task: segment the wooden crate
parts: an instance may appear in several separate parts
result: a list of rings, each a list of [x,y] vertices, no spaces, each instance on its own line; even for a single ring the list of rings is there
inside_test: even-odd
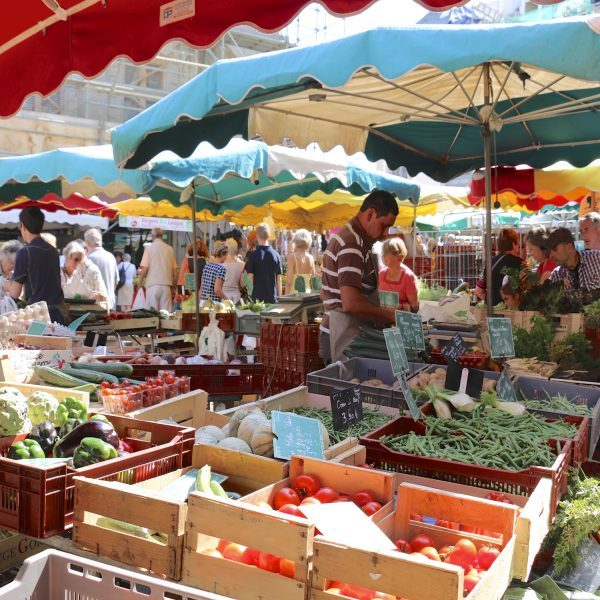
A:
[[[158,575],[179,581],[181,572],[186,517],[188,512],[188,503],[171,500],[160,495],[159,490],[176,480],[191,469],[209,464],[214,472],[230,476],[225,485],[228,490],[245,495],[288,476],[288,467],[286,463],[279,463],[258,456],[202,444],[194,446],[191,467],[183,469],[134,485],[75,477],[75,507],[73,533],[73,542],[75,546],[135,567],[147,569]],[[107,517],[163,533],[166,537],[164,544],[97,525],[98,517]]]
[[[326,579],[355,584],[409,600],[474,600],[499,600],[510,583],[515,541],[514,531],[517,507],[430,488],[404,483],[398,487],[397,511],[380,522],[379,526],[390,539],[410,539],[418,533],[426,533],[432,537],[438,546],[451,544],[462,538],[470,538],[478,545],[484,544],[501,548],[501,553],[472,592],[463,597],[464,570],[459,567],[443,562],[422,561],[410,555],[392,551],[369,551],[356,547],[329,542],[319,537],[314,543],[313,573],[310,600],[330,600],[347,596],[334,595],[324,591]],[[501,539],[460,532],[410,520],[411,513],[466,523],[474,527],[489,529],[491,525],[502,535]]]
[[[515,552],[512,571],[513,578],[527,581],[534,560],[549,529],[552,519],[552,485],[550,479],[541,479],[532,494],[528,497],[511,494],[505,494],[518,508],[519,512],[515,527]],[[408,483],[483,499],[489,494],[489,490],[445,481],[398,473],[396,477],[396,484]]]
[[[584,313],[568,313],[570,314],[556,315],[553,317],[558,320],[556,327],[554,339],[558,340],[562,340],[570,334],[579,333],[584,330]]]
[[[18,566],[27,558],[48,548],[42,541],[19,534],[15,534],[6,530],[0,530],[3,537],[0,538],[0,572],[4,572]]]
[[[190,494],[183,564],[183,582],[187,584],[240,600],[257,600],[265,598],[279,598],[289,600],[305,600],[309,589],[315,528],[310,521],[257,506],[258,502],[270,502],[276,493],[302,472],[317,475],[323,485],[331,486],[338,491],[351,494],[369,488],[384,505],[372,518],[382,518],[393,510],[394,476],[386,473],[309,458],[291,457],[289,477],[246,496],[239,502],[197,494]],[[246,565],[207,555],[205,551],[216,547],[219,539],[224,539],[291,560],[295,563],[294,579]]]
[[[45,336],[22,334],[15,335],[13,340],[15,344],[24,344],[34,346],[38,348],[56,350],[68,350],[72,348],[72,342],[73,338],[67,337]]]
[[[159,329],[160,319],[157,317],[145,317],[143,318],[123,319],[110,321],[110,328],[113,330],[123,330],[146,329]]]
[[[307,386],[300,386],[264,399],[244,404],[245,407],[257,407],[264,411],[278,410],[286,411],[299,407],[323,408],[330,410],[330,399],[326,396],[309,393]],[[324,453],[324,459],[342,463],[356,465],[364,464],[366,455],[364,448],[359,445],[357,438],[349,438],[331,446]],[[365,408],[377,409],[384,413],[394,417],[398,416],[398,408],[365,404]],[[238,408],[223,410],[220,414],[231,416]]]
[[[22,383],[4,382],[0,382],[0,387],[11,387],[19,390],[26,396],[33,394],[36,391],[44,391],[49,393],[59,400],[63,400],[64,398],[71,397],[82,401],[89,406],[89,394],[90,393],[72,389],[41,385],[35,385]]]

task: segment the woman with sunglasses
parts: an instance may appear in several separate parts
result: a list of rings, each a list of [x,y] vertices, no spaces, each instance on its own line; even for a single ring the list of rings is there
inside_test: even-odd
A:
[[[108,298],[108,293],[100,271],[98,267],[86,258],[86,254],[84,249],[78,242],[71,242],[63,249],[63,254],[65,258],[65,263],[61,270],[61,283],[65,299],[84,298],[93,299],[100,303],[106,303]]]

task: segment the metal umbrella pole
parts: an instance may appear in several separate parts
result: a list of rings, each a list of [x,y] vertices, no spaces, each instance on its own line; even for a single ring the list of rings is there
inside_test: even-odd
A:
[[[194,344],[196,351],[198,350],[198,342],[200,330],[199,305],[199,296],[200,290],[196,289],[198,282],[198,266],[197,243],[197,230],[196,207],[195,188],[193,180],[184,190],[181,195],[181,203],[183,204],[189,200],[191,204],[192,218],[193,250],[194,286],[195,301],[194,305],[195,311],[195,324],[196,334]]]
[[[492,222],[491,179],[491,137],[489,120],[491,117],[491,111],[483,125],[484,153],[485,181],[485,207],[486,211],[485,238],[484,244],[485,260],[484,260],[486,276],[486,299],[487,311],[488,317],[492,315],[493,308],[492,299],[493,298],[491,277],[492,271]],[[483,68],[484,102],[484,106],[490,106],[490,68],[489,63],[484,63]]]

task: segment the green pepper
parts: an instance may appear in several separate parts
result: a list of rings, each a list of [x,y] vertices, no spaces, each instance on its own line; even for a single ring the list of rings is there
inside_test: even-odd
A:
[[[65,437],[68,433],[83,423],[84,421],[80,419],[68,418],[63,424],[60,428],[60,436],[61,438]]]
[[[70,397],[68,397],[62,400],[57,409],[56,414],[56,420],[55,424],[60,427],[69,419],[79,419],[83,421],[87,420],[87,414],[88,410],[86,405],[83,401]]]
[[[105,415],[101,414],[93,414],[89,419],[90,421],[94,420],[101,421],[111,424],[111,423]]]
[[[17,442],[11,446],[8,456],[9,458],[18,460],[36,458],[45,458],[46,456],[38,442],[32,439],[27,439],[21,442]]]
[[[73,456],[73,464],[75,468],[78,468],[105,461],[114,458],[118,456],[117,450],[111,445],[98,438],[91,437],[87,437],[82,439],[79,445],[75,450]]]

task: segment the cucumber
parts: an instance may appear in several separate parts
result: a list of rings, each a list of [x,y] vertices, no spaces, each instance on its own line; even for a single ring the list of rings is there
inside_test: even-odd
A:
[[[78,391],[86,392],[90,394],[90,401],[97,401],[97,385],[89,382],[85,382],[85,384],[70,389]]]
[[[110,383],[118,383],[119,379],[111,374],[93,370],[81,369],[75,369],[65,365],[60,370],[70,376],[88,381],[95,384],[99,384],[107,380]]]
[[[88,384],[89,382],[71,376],[51,367],[45,366],[34,366],[34,372],[46,383],[57,387],[72,388]]]
[[[94,363],[89,363],[71,362],[70,366],[76,369],[97,371],[103,373],[107,373],[119,378],[123,378],[131,376],[133,372],[133,366],[126,363],[116,362]]]
[[[152,541],[153,539],[148,530],[139,526],[106,517],[99,517],[96,522],[98,526],[126,533],[134,536],[143,538]]]

